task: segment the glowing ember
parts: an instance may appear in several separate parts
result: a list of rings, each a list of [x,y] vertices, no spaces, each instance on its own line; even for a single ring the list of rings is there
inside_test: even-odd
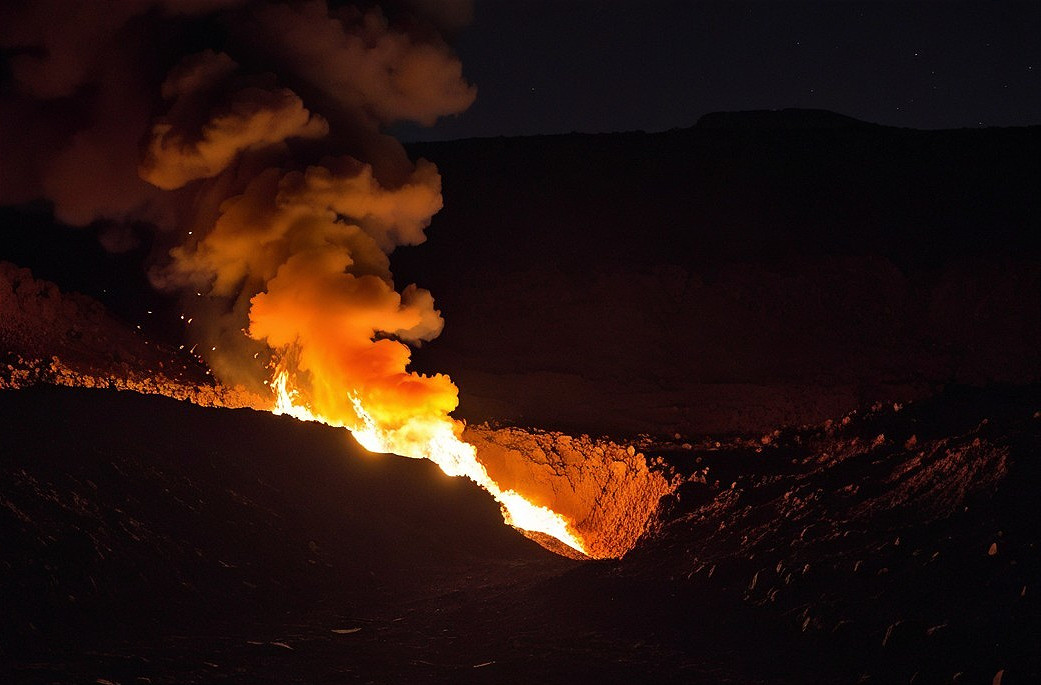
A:
[[[299,420],[319,422],[349,429],[359,444],[369,451],[380,453],[391,453],[407,457],[428,459],[436,464],[449,476],[466,476],[489,492],[500,505],[505,522],[520,529],[542,533],[553,537],[579,552],[586,553],[582,543],[571,531],[567,520],[552,510],[532,503],[513,490],[503,490],[488,474],[484,466],[477,460],[474,446],[460,439],[461,426],[458,422],[442,417],[416,417],[408,420],[398,429],[381,428],[354,393],[349,397],[359,421],[356,425],[348,426],[317,414],[298,402],[298,392],[290,386],[289,373],[279,369],[271,385],[275,394],[273,413],[289,415]]]

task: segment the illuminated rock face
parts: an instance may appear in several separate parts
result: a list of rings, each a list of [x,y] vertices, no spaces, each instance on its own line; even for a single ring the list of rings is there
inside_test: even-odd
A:
[[[54,284],[33,278],[28,271],[0,262],[0,347],[7,353],[0,372],[0,388],[14,388],[43,383],[72,386],[116,388],[169,396],[207,406],[268,408],[266,399],[239,388],[218,385],[191,363],[187,354],[151,344],[108,314],[100,304],[86,297],[61,293]],[[535,504],[552,509],[572,522],[589,556],[596,558],[622,557],[652,522],[660,498],[671,489],[663,476],[650,471],[643,456],[630,448],[609,441],[515,428],[495,430],[480,426],[467,428],[462,437],[476,447],[478,459],[501,489],[515,491]],[[578,554],[551,537],[525,533],[547,548],[569,557]]]
[[[495,429],[479,426],[466,428],[462,438],[475,446],[478,460],[483,463],[491,477],[504,488],[515,489],[535,504],[548,507],[572,521],[589,555],[594,558],[617,558],[629,551],[653,520],[660,498],[670,491],[670,485],[661,474],[650,470],[643,455],[630,448],[605,440],[593,440],[586,436],[578,438],[558,433],[525,430],[514,428]],[[535,540],[556,551],[560,551],[535,535]]]

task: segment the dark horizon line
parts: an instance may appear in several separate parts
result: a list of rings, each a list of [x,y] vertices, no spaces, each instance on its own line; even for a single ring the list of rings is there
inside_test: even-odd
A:
[[[606,131],[586,131],[574,130],[566,132],[482,134],[452,138],[413,138],[403,133],[391,134],[405,145],[460,142],[464,141],[579,136],[621,135],[632,134],[653,135],[702,128],[709,131],[713,128],[736,130],[769,130],[771,126],[727,127],[710,127],[701,125],[706,118],[723,115],[775,115],[783,113],[815,113],[837,118],[836,122],[845,119],[848,127],[868,127],[910,131],[935,132],[1004,129],[1029,129],[1041,127],[1041,119],[1034,123],[1024,124],[932,127],[900,126],[873,122],[833,110],[817,108],[781,107],[774,109],[723,110],[712,111],[701,115],[690,125],[655,130],[633,129]],[[804,126],[801,130],[818,130],[830,128],[842,128],[842,126],[811,126]],[[436,128],[436,124],[429,129],[408,127],[410,131],[430,131]],[[390,132],[398,127],[390,127]]]

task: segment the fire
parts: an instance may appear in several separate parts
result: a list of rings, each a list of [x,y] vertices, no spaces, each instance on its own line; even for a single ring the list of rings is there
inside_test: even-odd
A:
[[[418,245],[443,202],[441,176],[432,161],[410,159],[407,150],[386,132],[400,122],[426,126],[467,109],[477,95],[448,43],[439,35],[437,18],[418,7],[386,13],[373,1],[351,9],[326,0],[302,2],[230,3],[226,14],[218,2],[181,3],[176,13],[186,35],[209,37],[211,22],[227,40],[190,40],[180,48],[174,35],[160,45],[120,39],[128,26],[159,30],[167,19],[145,2],[129,2],[76,30],[61,24],[76,34],[73,49],[54,52],[50,34],[36,28],[53,23],[47,12],[26,12],[28,23],[0,33],[31,53],[11,64],[11,92],[5,79],[2,105],[28,113],[58,97],[83,125],[48,130],[43,138],[57,145],[31,173],[7,175],[24,180],[15,198],[48,197],[58,220],[75,226],[102,222],[119,228],[151,224],[164,233],[163,244],[182,238],[147,274],[154,285],[184,295],[188,348],[222,384],[258,390],[263,381],[275,390],[274,412],[348,428],[370,450],[432,460],[451,476],[466,476],[488,490],[502,506],[505,520],[516,527],[549,535],[580,551],[584,548],[566,518],[496,484],[462,437],[462,425],[450,416],[458,404],[458,390],[447,375],[409,372],[411,348],[438,337],[444,324],[431,292],[414,284],[396,288],[389,257],[398,247]],[[129,233],[102,231],[101,240],[121,252]],[[261,362],[269,352],[278,355],[277,378]],[[36,158],[29,147],[3,160]],[[99,97],[67,98],[80,91],[98,92]],[[150,67],[170,63],[163,77]]]
[[[489,492],[500,505],[504,520],[507,524],[523,530],[542,533],[553,537],[581,553],[586,554],[582,541],[572,532],[570,523],[561,515],[548,508],[534,504],[515,491],[502,489],[488,474],[484,466],[477,460],[474,446],[460,439],[461,424],[447,417],[411,417],[399,429],[382,428],[364,406],[356,394],[347,394],[360,421],[351,427],[316,413],[300,402],[298,391],[291,386],[288,371],[280,368],[271,384],[275,395],[273,413],[288,415],[303,421],[313,421],[348,428],[358,443],[371,452],[396,454],[404,457],[428,459],[438,465],[445,474],[455,477],[465,476]]]
[[[346,12],[321,0],[315,2],[263,5],[244,21],[264,38],[243,42],[257,52],[243,65],[235,55],[208,48],[182,57],[145,101],[166,100],[165,112],[152,118],[140,146],[140,130],[127,140],[129,150],[140,150],[135,179],[155,187],[139,204],[149,220],[169,203],[171,216],[161,218],[184,233],[186,240],[169,251],[170,261],[149,273],[155,284],[189,294],[192,346],[224,384],[255,387],[263,380],[275,391],[273,412],[350,429],[366,449],[435,461],[447,475],[468,477],[490,492],[502,507],[505,520],[518,528],[551,536],[581,552],[584,546],[567,519],[511,490],[501,488],[477,459],[475,447],[461,440],[463,425],[450,416],[458,404],[458,390],[447,375],[408,371],[412,347],[437,338],[445,324],[430,292],[412,283],[398,290],[390,268],[390,256],[398,247],[423,243],[432,218],[443,206],[440,173],[430,160],[410,160],[406,150],[383,131],[402,120],[425,125],[468,108],[476,90],[462,76],[460,63],[436,32],[397,26],[379,10]],[[284,69],[284,74],[255,74],[249,66],[255,59]],[[274,375],[259,360],[269,351],[276,357]],[[297,93],[282,82],[308,84],[306,93]]]

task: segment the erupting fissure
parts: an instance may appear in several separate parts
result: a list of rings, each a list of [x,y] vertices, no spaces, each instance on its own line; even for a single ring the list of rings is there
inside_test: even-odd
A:
[[[571,525],[564,517],[548,508],[534,504],[515,491],[502,489],[488,474],[484,466],[477,460],[474,446],[460,439],[461,425],[456,421],[446,418],[428,418],[412,417],[404,428],[390,429],[379,426],[375,419],[365,410],[356,394],[347,393],[360,422],[352,426],[316,413],[299,402],[299,393],[290,386],[289,372],[279,368],[271,385],[275,396],[273,412],[305,421],[313,421],[339,427],[346,427],[362,447],[375,453],[391,453],[406,457],[427,459],[438,465],[445,474],[455,477],[465,476],[489,492],[500,505],[505,523],[517,528],[549,535],[581,553],[586,554],[583,544],[571,529]]]
[[[0,20],[0,47],[11,49],[13,87],[2,94],[0,106],[49,133],[24,138],[31,145],[53,140],[51,153],[4,156],[0,201],[50,199],[57,219],[74,225],[104,225],[103,242],[115,251],[134,247],[140,227],[152,225],[165,256],[148,271],[154,286],[184,294],[187,342],[222,383],[255,391],[274,386],[274,411],[347,428],[370,450],[433,460],[449,475],[468,477],[493,494],[511,525],[552,536],[579,551],[584,547],[567,520],[492,479],[450,414],[458,406],[458,390],[447,375],[409,372],[411,347],[438,337],[444,324],[431,292],[412,284],[398,290],[390,268],[390,254],[399,247],[423,243],[430,220],[442,207],[441,178],[433,162],[410,159],[403,146],[386,132],[402,121],[425,126],[468,109],[477,94],[438,29],[447,25],[437,2],[394,2],[386,13],[377,2],[312,0],[171,3],[111,0],[99,14],[94,3],[49,1],[28,4],[13,22]]]

